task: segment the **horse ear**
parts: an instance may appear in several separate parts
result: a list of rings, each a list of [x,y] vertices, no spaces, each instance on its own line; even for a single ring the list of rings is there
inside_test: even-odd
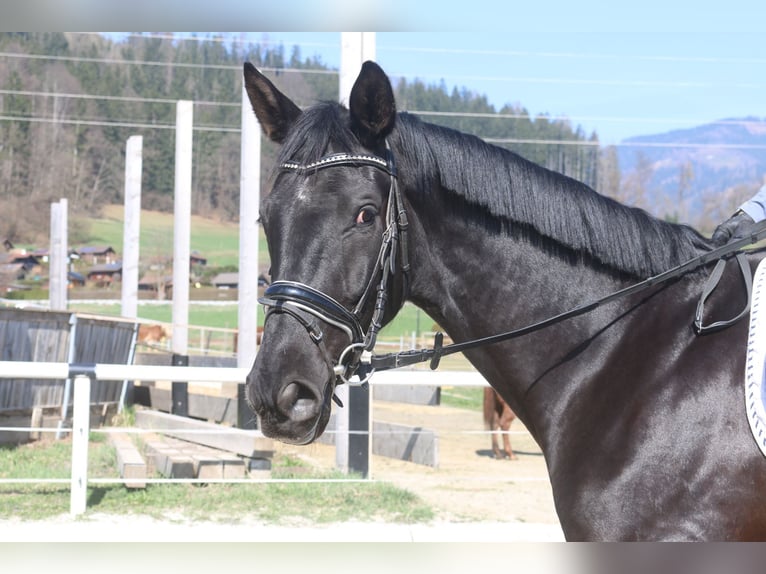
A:
[[[250,63],[246,62],[244,66],[244,84],[253,110],[266,136],[276,143],[283,143],[290,127],[301,113],[301,109],[276,88],[273,83],[262,74]]]
[[[360,73],[352,88],[349,100],[349,105],[352,130],[364,146],[369,148],[374,147],[378,144],[390,133],[394,126],[396,115],[396,106],[392,87],[388,78],[382,69],[375,63],[367,60],[363,65]]]

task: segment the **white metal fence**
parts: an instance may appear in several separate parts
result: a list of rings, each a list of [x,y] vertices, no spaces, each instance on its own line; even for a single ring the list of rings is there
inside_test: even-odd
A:
[[[70,514],[81,515],[86,509],[88,484],[130,483],[136,479],[108,478],[88,479],[88,455],[90,424],[90,408],[91,386],[94,381],[151,381],[164,380],[193,382],[244,383],[250,369],[240,368],[193,367],[110,364],[77,364],[42,362],[0,361],[0,378],[27,379],[73,379],[72,428],[56,430],[70,430],[72,434],[71,475],[69,479],[43,479],[33,478],[0,480],[0,484],[5,482],[44,483],[69,483],[71,491],[70,502]],[[431,385],[460,387],[479,386],[489,386],[477,372],[388,371],[374,375],[371,385]],[[184,483],[193,482],[215,483],[256,482],[259,479],[214,479],[210,478],[198,479],[146,478],[140,482]],[[23,430],[46,432],[57,429],[28,427],[1,430]],[[291,478],[283,480],[291,482],[328,481],[328,479],[299,479]],[[227,427],[222,427],[215,432],[227,433]],[[336,479],[336,481],[353,482],[353,479]],[[137,429],[129,429],[129,432],[142,432]],[[272,483],[280,480],[267,479]],[[128,430],[120,428],[119,433]],[[212,432],[207,429],[198,432]],[[249,432],[260,433],[257,429]],[[111,432],[109,428],[102,432]]]

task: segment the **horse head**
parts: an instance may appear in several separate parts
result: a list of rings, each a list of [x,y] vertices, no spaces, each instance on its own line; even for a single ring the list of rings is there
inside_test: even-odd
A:
[[[339,104],[324,103],[302,110],[248,62],[244,67],[244,81],[251,105],[265,134],[281,147],[270,191],[261,200],[260,215],[270,253],[272,282],[261,301],[268,308],[262,343],[247,381],[247,399],[259,418],[261,431],[267,436],[292,444],[309,444],[324,432],[331,413],[331,403],[336,384],[346,382],[358,368],[361,353],[373,345],[376,331],[402,306],[402,280],[390,260],[396,253],[398,215],[389,208],[395,185],[395,169],[385,140],[394,127],[396,113],[393,92],[388,78],[376,64],[366,61],[351,91],[348,110]],[[381,299],[386,310],[379,314],[375,308]]]

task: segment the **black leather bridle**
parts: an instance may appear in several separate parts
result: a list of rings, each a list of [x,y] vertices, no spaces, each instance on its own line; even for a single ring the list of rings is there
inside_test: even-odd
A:
[[[745,236],[689,260],[669,270],[607,295],[536,323],[498,334],[444,346],[442,333],[436,333],[433,348],[378,355],[371,355],[385,313],[389,280],[397,274],[397,251],[402,259],[399,271],[403,274],[404,296],[397,303],[400,308],[406,298],[408,277],[410,268],[407,249],[407,216],[398,186],[394,158],[387,144],[385,159],[375,155],[338,153],[327,155],[312,163],[304,164],[288,161],[279,166],[281,170],[299,173],[309,173],[335,166],[371,166],[385,171],[391,178],[386,219],[387,223],[376,265],[363,294],[352,312],[327,295],[303,283],[279,280],[270,286],[259,301],[267,307],[266,319],[273,313],[288,313],[306,328],[315,343],[321,344],[323,335],[320,327],[306,318],[306,313],[344,331],[349,339],[349,344],[342,352],[333,367],[339,383],[347,383],[354,374],[359,374],[360,384],[366,385],[374,372],[407,366],[429,361],[431,369],[436,369],[444,356],[517,338],[591,311],[602,305],[667,282],[695,269],[717,261],[700,298],[693,323],[694,331],[699,335],[727,328],[743,318],[749,311],[752,280],[750,270],[741,249],[766,238],[766,220],[756,223]],[[747,296],[747,304],[736,317],[708,325],[703,325],[704,303],[720,280],[726,261],[732,257],[737,258]],[[367,331],[361,327],[360,318],[370,298],[379,272],[380,276],[372,321]]]
[[[314,343],[321,344],[324,335],[321,326],[307,317],[312,316],[343,331],[349,339],[348,345],[333,364],[335,375],[340,383],[348,383],[353,374],[358,374],[362,384],[366,383],[375,371],[368,360],[361,361],[363,354],[370,354],[375,345],[385,312],[390,281],[398,271],[403,274],[404,294],[398,304],[400,308],[406,298],[409,263],[407,245],[407,216],[397,182],[396,168],[391,150],[386,146],[386,159],[370,154],[358,154],[338,153],[326,155],[314,162],[306,164],[288,161],[279,165],[279,170],[302,174],[310,174],[323,169],[340,166],[362,167],[371,166],[387,173],[390,178],[385,228],[376,264],[357,304],[351,312],[330,296],[317,289],[303,283],[287,280],[277,280],[267,288],[259,302],[267,308],[265,321],[274,313],[284,313],[291,316],[305,327]],[[377,281],[376,298],[372,319],[366,333],[361,325],[360,320],[376,287]],[[402,260],[397,267],[397,252]]]

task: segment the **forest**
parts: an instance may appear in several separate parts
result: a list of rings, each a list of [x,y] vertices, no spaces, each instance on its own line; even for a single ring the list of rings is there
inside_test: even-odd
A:
[[[228,45],[213,35],[184,41],[168,37],[134,35],[118,42],[93,33],[0,33],[0,207],[0,235],[13,242],[47,245],[51,201],[68,198],[70,244],[87,239],[87,219],[99,216],[102,206],[123,202],[125,141],[132,135],[143,135],[142,207],[167,212],[173,208],[175,103],[181,99],[194,101],[192,208],[194,214],[237,222],[239,205],[242,62],[251,61],[302,107],[320,100],[338,100],[338,73],[315,57],[305,58],[298,47],[232,43]],[[615,149],[599,147],[597,134],[585,134],[579,126],[543,115],[532,117],[521,104],[495,109],[484,96],[464,88],[448,90],[444,83],[432,84],[401,79],[394,83],[398,108],[419,114],[426,121],[452,127],[508,148],[533,161],[580,180],[613,197],[620,193],[620,172]],[[264,184],[277,150],[267,141],[262,142]]]

